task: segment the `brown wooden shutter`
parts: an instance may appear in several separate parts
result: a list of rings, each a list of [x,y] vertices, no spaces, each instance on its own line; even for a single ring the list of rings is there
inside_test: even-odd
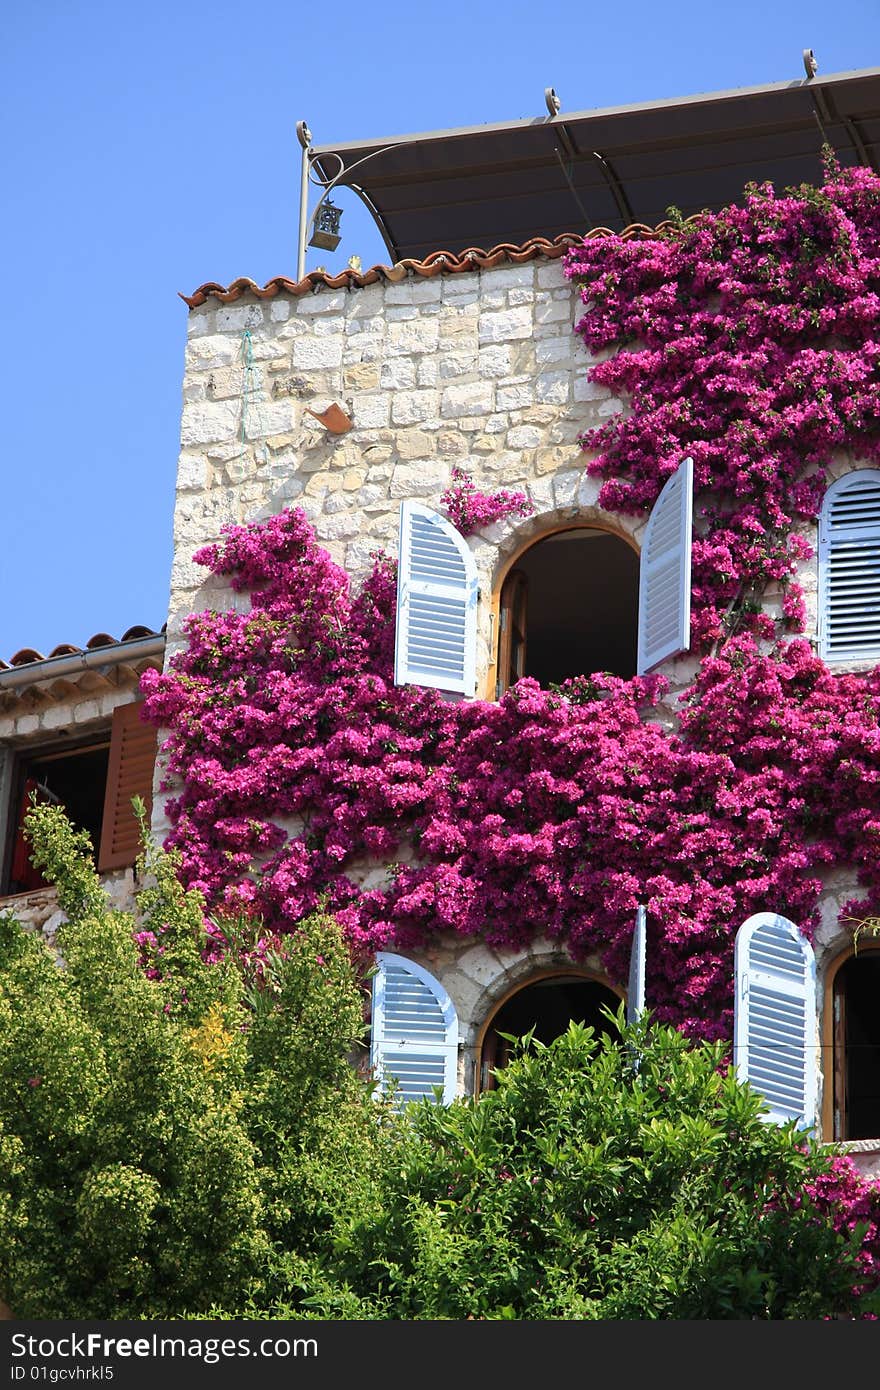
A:
[[[132,797],[139,796],[145,803],[149,817],[152,800],[152,785],[157,749],[157,731],[153,726],[143,723],[140,718],[142,702],[117,707],[113,715],[111,742],[98,865],[100,871],[133,865],[140,850],[140,832],[131,804]]]

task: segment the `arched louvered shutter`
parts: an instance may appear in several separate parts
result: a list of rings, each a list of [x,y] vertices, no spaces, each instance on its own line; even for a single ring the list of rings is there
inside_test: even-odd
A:
[[[880,470],[866,469],[849,474],[832,485],[827,492],[820,517],[819,538],[819,655],[827,662],[850,660],[880,661]]]
[[[395,683],[419,685],[474,696],[476,683],[476,612],[478,585],[475,561],[463,537],[447,520],[422,504],[406,501],[401,504],[395,659]]]
[[[779,1123],[795,1119],[803,1129],[814,1125],[816,1116],[816,1042],[815,963],[812,948],[793,922],[780,915],[766,912],[751,916],[738,930],[735,948],[734,1052],[738,1076],[762,1093],[769,1107],[766,1120]]]
[[[666,659],[686,651],[690,644],[690,612],[693,470],[692,458],[686,458],[666,482],[652,510],[646,527],[640,565],[637,674],[645,674]]]
[[[396,1083],[396,1094],[401,1105],[423,1098],[434,1098],[434,1087],[441,1087],[443,1103],[450,1103],[457,1091],[458,1021],[452,1001],[438,981],[419,965],[398,955],[382,952],[377,954],[377,971],[374,978],[371,1032],[371,1066],[385,1091]]]

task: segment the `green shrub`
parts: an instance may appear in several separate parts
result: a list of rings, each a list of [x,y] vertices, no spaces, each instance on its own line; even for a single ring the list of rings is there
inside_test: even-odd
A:
[[[412,1107],[393,1162],[386,1167],[381,1205],[366,1219],[350,1221],[337,1240],[332,1275],[328,1264],[310,1300],[315,1314],[403,1319],[438,1318],[599,1319],[810,1318],[854,1314],[859,1232],[847,1238],[805,1197],[804,1182],[828,1169],[829,1159],[792,1127],[778,1128],[759,1119],[762,1102],[723,1066],[720,1045],[693,1045],[669,1028],[625,1028],[620,1017],[623,1045],[575,1024],[549,1047],[534,1042],[497,1076],[497,1088],[478,1100]]]

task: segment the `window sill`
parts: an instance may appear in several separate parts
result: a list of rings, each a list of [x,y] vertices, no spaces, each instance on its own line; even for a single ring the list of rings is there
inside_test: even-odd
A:
[[[864,1153],[868,1154],[875,1153],[880,1155],[880,1138],[870,1138],[872,1139],[848,1140],[835,1141],[848,1153]]]

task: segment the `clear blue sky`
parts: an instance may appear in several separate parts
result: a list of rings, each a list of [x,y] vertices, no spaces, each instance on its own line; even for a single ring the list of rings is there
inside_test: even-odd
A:
[[[880,6],[876,0],[741,0],[720,6],[702,0],[561,7],[511,0],[506,4],[369,7],[346,0],[313,5],[267,0],[153,0],[145,6],[87,0],[44,0],[38,5],[5,5],[0,25],[2,135],[0,249],[5,308],[0,347],[4,388],[0,659],[30,645],[45,653],[63,641],[82,645],[98,630],[118,637],[133,624],[161,627],[167,607],[186,310],[177,293],[244,275],[259,281],[295,272],[300,156],[294,125],[305,118],[316,144],[544,115],[544,87],[553,86],[569,111],[802,78],[802,49],[812,46],[822,75],[880,65]],[[387,259],[381,242],[353,195],[341,192],[344,240],[335,256],[310,250],[307,265],[341,269],[354,251],[367,266]]]

